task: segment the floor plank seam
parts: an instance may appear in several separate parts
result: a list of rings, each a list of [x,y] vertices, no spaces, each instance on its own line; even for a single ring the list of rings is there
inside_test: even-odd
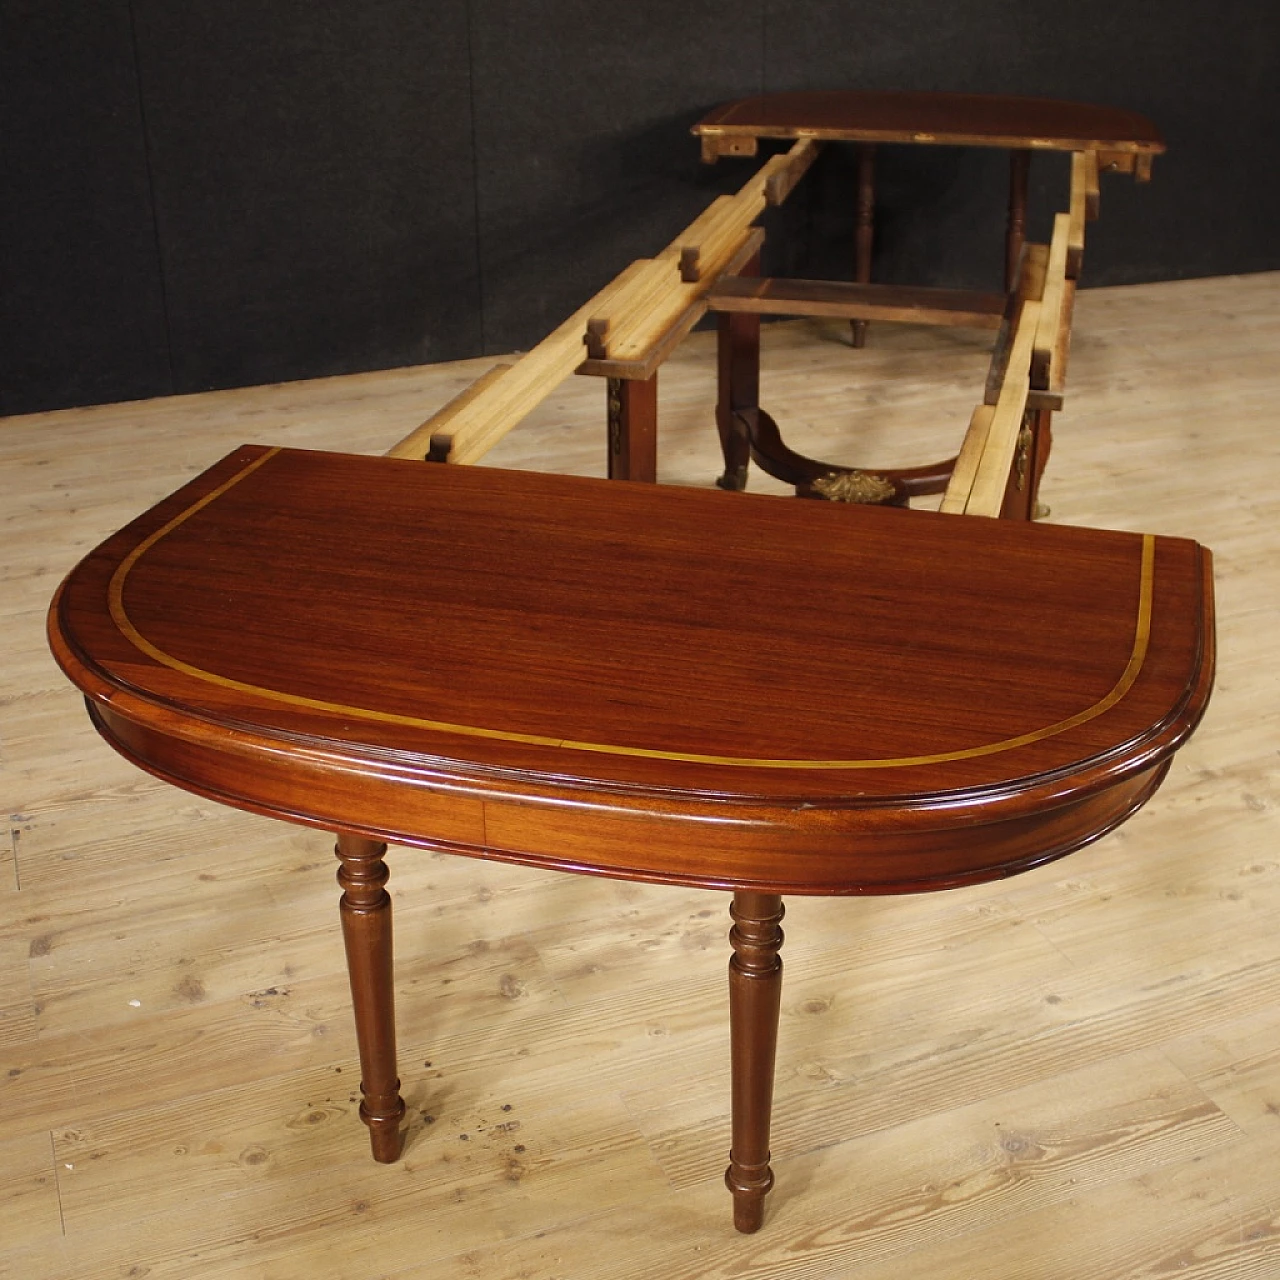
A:
[[[1042,939],[1049,948],[1059,956],[1067,967],[1077,971],[1079,967],[1069,954],[1062,949],[1040,926],[1036,921],[1017,912],[1019,919],[1032,928],[1036,935]]]
[[[23,820],[23,814],[10,814],[10,828],[9,832],[14,879],[14,887],[16,892],[22,892],[21,876],[19,858],[19,848],[21,828],[15,824]]]
[[[1219,1103],[1186,1068],[1182,1067],[1168,1051],[1168,1043],[1151,1046],[1162,1060],[1179,1076],[1187,1082],[1189,1088],[1193,1090],[1211,1106],[1215,1108],[1234,1128],[1239,1139],[1246,1140],[1250,1137],[1249,1131],[1232,1115],[1223,1108]]]
[[[55,1135],[51,1129],[49,1135],[51,1165],[54,1181],[54,1187],[59,1219],[60,1234],[64,1239],[67,1235],[60,1177],[59,1178]]]

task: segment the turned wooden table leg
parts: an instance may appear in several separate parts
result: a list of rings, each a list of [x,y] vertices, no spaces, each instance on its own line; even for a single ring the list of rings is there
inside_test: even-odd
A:
[[[341,864],[336,878],[344,891],[339,905],[352,994],[362,1076],[360,1116],[369,1129],[373,1159],[383,1163],[395,1162],[401,1151],[399,1124],[405,1112],[397,1075],[393,985],[391,900],[384,887],[390,874],[383,859],[387,845],[339,831],[335,852]]]
[[[1010,152],[1010,174],[1009,197],[1006,237],[1005,276],[1005,290],[1010,292],[1015,287],[1021,252],[1025,239],[1025,225],[1031,152],[1025,149],[1017,149]]]
[[[656,483],[657,415],[657,372],[645,380],[609,378],[607,382],[608,438],[608,478]]]
[[[734,951],[729,964],[730,1019],[732,1059],[732,1146],[725,1181],[734,1198],[734,1225],[739,1232],[752,1233],[762,1225],[764,1197],[774,1184],[769,1162],[769,1135],[782,973],[781,957],[783,904],[780,896],[737,891],[730,911],[735,922],[729,936]]]
[[[855,229],[855,282],[868,284],[871,279],[872,256],[874,232],[874,170],[875,148],[871,145],[863,145],[857,149],[857,191]],[[851,324],[853,346],[858,349],[865,346],[868,321],[854,319]]]
[[[759,408],[760,316],[745,313],[723,312],[717,316],[717,359],[718,385],[716,420],[726,469],[716,482],[722,489],[738,491],[745,489],[750,458],[750,441],[737,415],[739,411]],[[744,266],[739,274],[748,277],[759,275],[760,259],[757,253]]]

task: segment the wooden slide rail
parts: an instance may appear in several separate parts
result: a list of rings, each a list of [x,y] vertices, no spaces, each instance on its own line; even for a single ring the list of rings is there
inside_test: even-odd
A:
[[[1075,213],[1085,214],[1090,181],[1097,187],[1096,159],[1073,157],[1072,212],[1056,214],[1050,245],[1025,245],[1017,282],[991,362],[985,401],[975,409],[939,509],[945,512],[997,518],[1008,511],[1010,486],[1020,487],[1028,483],[1027,458],[1037,427],[1036,415],[1062,407],[1076,283],[1073,274],[1083,252],[1083,234]]]
[[[984,405],[979,408],[986,411],[987,427],[969,491],[964,496],[963,513],[998,517],[1003,509],[1005,496],[1025,423],[1031,356],[1042,303],[1029,300],[1024,304],[1016,330],[1000,394],[994,407]],[[943,510],[954,510],[959,493],[953,494],[950,483],[943,499]]]
[[[758,248],[762,234],[752,226],[768,204],[783,201],[815,159],[820,143],[803,138],[787,151],[771,158],[735,195],[720,197],[655,258],[635,261],[544,339],[512,364],[497,366],[390,449],[387,456],[475,463],[570,375],[578,371],[628,378],[647,378],[706,311],[706,296],[723,272],[739,268]]]
[[[736,242],[729,241],[727,257],[722,243],[713,258],[702,257],[697,279],[681,282],[677,288],[668,288],[662,298],[655,300],[648,309],[635,316],[622,318],[616,325],[607,317],[597,317],[588,323],[588,358],[578,366],[578,373],[640,381],[649,379],[706,312],[711,291],[722,278],[736,274],[760,250],[764,232],[748,224]]]
[[[768,161],[733,195],[720,196],[654,258],[634,261],[536,346],[516,360],[496,365],[393,447],[387,456],[474,464],[569,375],[578,372],[645,382],[707,311],[897,320],[998,328],[983,403],[975,408],[941,500],[941,511],[996,517],[1020,509],[1009,495],[1027,484],[1028,455],[1042,429],[1047,453],[1048,414],[1062,407],[1077,278],[1083,261],[1085,223],[1098,215],[1099,156],[1092,151],[1072,154],[1070,208],[1055,217],[1050,244],[1024,245],[1014,289],[1007,296],[909,287],[744,277],[737,274],[758,254],[764,233],[754,224],[766,207],[784,201],[815,159],[821,144],[807,137]]]

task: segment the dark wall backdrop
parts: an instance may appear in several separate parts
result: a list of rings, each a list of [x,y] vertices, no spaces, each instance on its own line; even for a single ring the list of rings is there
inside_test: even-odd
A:
[[[456,358],[529,346],[630,260],[662,246],[718,191],[737,187],[755,162],[701,167],[688,126],[719,100],[767,90],[843,87],[1005,92],[1098,101],[1139,110],[1154,118],[1170,144],[1149,187],[1104,178],[1102,218],[1091,231],[1085,281],[1093,285],[1280,268],[1278,5],[1264,0],[810,0],[346,0],[0,0],[0,255],[0,412],[13,413]],[[999,279],[1005,181],[1004,153],[885,147],[880,158],[876,276],[924,283],[990,285]],[[850,155],[831,147],[785,212],[787,236],[776,236],[774,269],[848,275]],[[1033,170],[1033,231],[1065,200],[1065,160],[1039,156]]]

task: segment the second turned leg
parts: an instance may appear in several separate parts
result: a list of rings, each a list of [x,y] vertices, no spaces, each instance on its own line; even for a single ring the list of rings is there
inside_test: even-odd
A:
[[[715,481],[721,489],[740,491],[746,487],[751,443],[737,415],[741,410],[755,410],[759,407],[760,316],[746,313],[721,312],[717,317],[717,358],[718,384],[716,419],[725,465],[724,473]],[[745,277],[753,277],[759,274],[760,261],[757,253],[744,265],[739,274]]]
[[[874,234],[874,172],[875,150],[873,145],[863,145],[857,149],[857,191],[855,221],[855,267],[854,278],[857,283],[870,283]],[[867,320],[852,320],[851,325],[852,345],[856,348],[863,348],[866,342]]]
[[[399,1125],[405,1111],[397,1077],[393,987],[391,901],[384,887],[389,875],[384,859],[386,844],[339,832],[335,852],[341,863],[337,879],[343,890],[340,912],[353,1001],[362,1079],[360,1116],[369,1129],[373,1158],[381,1163],[395,1162],[401,1151]]]
[[[782,973],[781,957],[783,904],[779,895],[736,891],[731,911],[734,922],[729,938],[734,951],[729,964],[730,1021],[732,1057],[732,1146],[725,1181],[734,1199],[734,1224],[739,1232],[752,1233],[762,1225],[764,1197],[773,1185],[769,1148],[770,1123]]]

